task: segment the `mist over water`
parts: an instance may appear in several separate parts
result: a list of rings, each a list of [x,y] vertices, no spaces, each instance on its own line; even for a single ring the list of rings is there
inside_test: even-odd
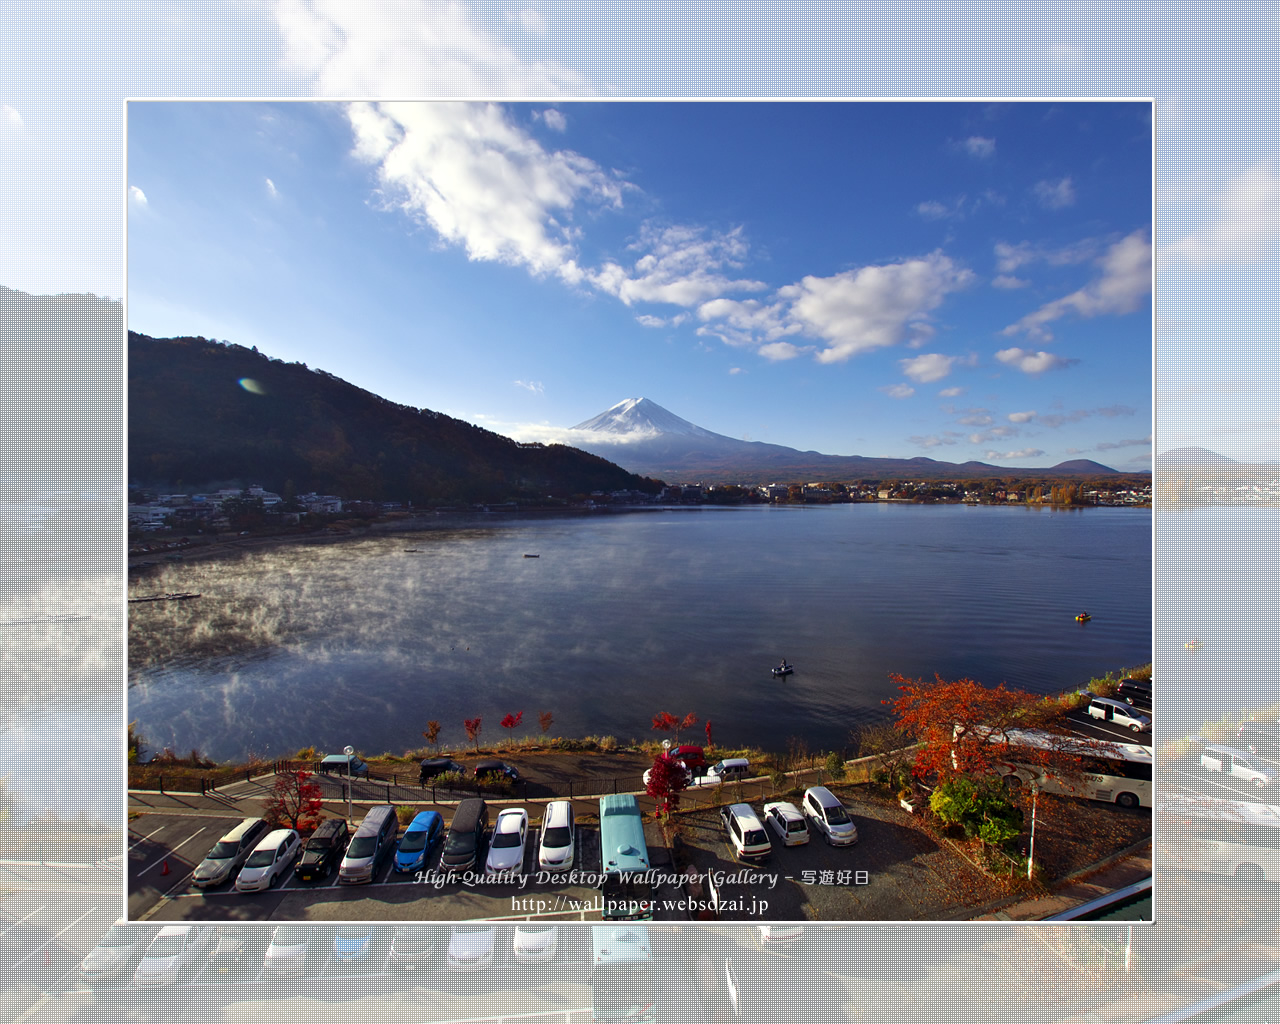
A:
[[[285,756],[307,745],[329,752],[349,743],[368,754],[420,748],[427,719],[440,720],[444,744],[465,744],[463,718],[483,717],[482,742],[506,738],[498,723],[506,713],[526,712],[517,737],[537,732],[537,711],[554,714],[550,735],[651,737],[650,720],[659,710],[710,718],[716,743],[780,748],[797,735],[814,748],[843,747],[851,727],[886,714],[882,701],[897,695],[888,675],[969,677],[1049,693],[1151,658],[1151,516],[1148,510],[1095,508],[1072,510],[878,504],[865,505],[675,509],[583,518],[508,521],[475,528],[380,536],[321,546],[292,545],[230,559],[168,566],[131,585],[131,594],[199,591],[199,600],[130,605],[129,713],[153,749],[198,750],[221,761],[253,754]],[[776,682],[768,670],[785,656],[797,674]],[[1085,626],[1073,621],[1081,609],[1094,615]]]

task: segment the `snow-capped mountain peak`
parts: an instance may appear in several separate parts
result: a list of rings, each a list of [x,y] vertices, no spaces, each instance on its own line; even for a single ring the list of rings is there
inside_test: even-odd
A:
[[[622,435],[637,435],[654,436],[662,434],[713,438],[721,436],[698,426],[672,413],[651,400],[642,397],[627,399],[618,403],[604,412],[571,428],[575,430]]]

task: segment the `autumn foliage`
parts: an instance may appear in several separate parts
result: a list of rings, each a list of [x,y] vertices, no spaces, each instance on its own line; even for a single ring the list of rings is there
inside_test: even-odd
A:
[[[672,731],[678,744],[679,730],[691,728],[698,722],[698,717],[693,712],[689,712],[683,719],[679,719],[664,710],[653,717],[652,729],[659,731]]]
[[[472,719],[464,719],[464,729],[468,738],[475,746],[478,751],[478,739],[482,726],[482,717],[477,717]]]
[[[302,831],[314,829],[323,814],[322,788],[311,780],[311,772],[299,770],[277,774],[271,795],[263,803],[263,818],[274,827],[287,827]]]
[[[678,761],[665,755],[659,755],[655,760],[649,772],[649,778],[645,792],[656,799],[658,814],[668,814],[677,809],[679,801],[679,793],[686,788],[687,769]]]
[[[1009,730],[1036,729],[1063,736],[1061,742],[1044,748],[1017,746],[1016,762],[1064,774],[1079,769],[1080,758],[1065,751],[1068,744],[1079,748],[1082,739],[1063,735],[1059,709],[1036,695],[1007,688],[1003,683],[991,688],[968,678],[949,682],[936,675],[934,681],[912,680],[894,673],[890,677],[903,695],[887,703],[892,706],[900,729],[920,743],[911,772],[918,778],[934,777],[941,782],[959,776],[979,776],[999,771],[999,764],[1010,762]]]
[[[523,710],[513,715],[507,714],[499,724],[510,732],[520,725],[523,717]]]

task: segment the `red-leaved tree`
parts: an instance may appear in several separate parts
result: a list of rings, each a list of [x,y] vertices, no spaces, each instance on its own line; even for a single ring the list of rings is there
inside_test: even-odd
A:
[[[709,719],[705,721],[704,729],[706,740],[706,746],[708,750],[712,749],[712,724]]]
[[[694,712],[689,712],[683,719],[679,719],[665,711],[655,715],[652,725],[653,730],[674,732],[674,743],[679,743],[679,730],[691,728],[699,720]]]
[[[519,711],[514,716],[507,714],[499,724],[511,733],[514,729],[520,725],[524,711]]]
[[[464,728],[469,741],[473,742],[478,752],[478,737],[480,733],[482,725],[482,717],[476,717],[475,719],[464,719]]]
[[[277,774],[271,795],[263,803],[263,818],[274,827],[287,827],[302,831],[310,831],[316,827],[323,813],[322,788],[311,780],[312,774],[304,769]]]
[[[941,782],[957,776],[1005,775],[1011,762],[1049,771],[1061,777],[1079,773],[1083,754],[1098,746],[1078,736],[1068,736],[1061,707],[1034,694],[1008,688],[1003,684],[990,688],[968,678],[949,682],[936,675],[933,683],[893,674],[889,675],[903,696],[884,702],[892,706],[900,729],[921,744],[915,755],[912,773],[918,778],[935,776]],[[1043,747],[1009,743],[1011,731],[1028,729],[1044,732],[1048,738]]]
[[[646,787],[647,794],[654,797],[657,803],[656,809],[659,815],[669,815],[678,808],[679,795],[686,787],[687,771],[681,763],[674,759],[664,755],[656,757],[649,772]]]

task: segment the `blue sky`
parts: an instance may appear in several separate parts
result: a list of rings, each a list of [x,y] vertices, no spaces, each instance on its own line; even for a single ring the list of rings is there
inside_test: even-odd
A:
[[[1124,469],[1149,469],[1151,405],[1151,117],[1146,103],[136,103],[128,107],[128,316],[130,328],[157,336],[204,334],[323,369],[392,400],[448,413],[524,440],[547,440],[625,398],[645,396],[712,431],[824,452],[1045,466],[1084,456]]]

